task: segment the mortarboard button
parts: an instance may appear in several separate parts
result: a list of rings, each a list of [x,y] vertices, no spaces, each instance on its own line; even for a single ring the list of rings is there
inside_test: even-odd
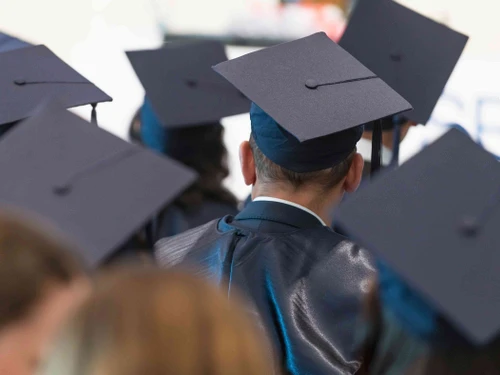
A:
[[[479,228],[479,224],[476,218],[468,216],[462,218],[459,224],[459,229],[465,237],[472,237],[476,235],[477,235]]]
[[[188,79],[187,78],[186,83],[190,88],[196,88],[198,85],[198,81],[194,79]]]
[[[26,80],[22,79],[18,79],[14,80],[14,83],[19,86],[22,86],[26,84]]]
[[[71,187],[68,185],[55,185],[53,189],[54,194],[59,196],[63,196],[67,195],[71,191]]]
[[[402,55],[400,53],[394,52],[390,54],[390,59],[394,62],[401,62],[402,60]]]
[[[309,79],[305,81],[305,86],[310,89],[317,89],[319,85],[317,81],[313,79]]]

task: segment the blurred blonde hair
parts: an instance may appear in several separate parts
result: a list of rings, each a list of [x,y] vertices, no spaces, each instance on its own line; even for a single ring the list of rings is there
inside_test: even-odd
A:
[[[99,281],[95,292],[63,333],[43,373],[47,375],[194,375],[258,375],[273,374],[270,348],[240,306],[235,304],[213,286],[192,276],[177,272],[148,269],[115,273]]]

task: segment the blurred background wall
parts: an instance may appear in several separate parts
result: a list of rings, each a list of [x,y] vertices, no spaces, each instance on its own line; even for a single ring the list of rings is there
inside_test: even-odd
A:
[[[340,36],[353,0],[310,0],[305,3],[297,0],[51,0],[0,0],[0,30],[14,35],[36,44],[45,44],[58,55],[114,98],[114,103],[100,105],[98,109],[99,122],[102,127],[122,137],[126,137],[131,118],[142,101],[144,92],[124,54],[126,50],[160,47],[166,35],[175,39],[183,35],[211,35],[246,42],[241,44],[261,43],[267,38],[271,44],[277,41],[296,38],[320,30],[325,30],[334,40]],[[496,21],[500,10],[500,2],[492,0],[400,0],[401,3],[470,36],[470,41],[436,109],[430,124],[413,129],[402,147],[402,158],[408,157],[439,135],[452,123],[458,123],[478,141],[495,154],[500,156],[500,23]],[[237,151],[240,141],[249,137],[249,116],[243,115],[224,120],[233,174],[227,183],[241,199],[247,195],[249,189],[244,186],[238,170]],[[229,56],[234,57],[252,50],[255,46],[228,47]],[[89,108],[75,110],[84,117],[90,118]]]

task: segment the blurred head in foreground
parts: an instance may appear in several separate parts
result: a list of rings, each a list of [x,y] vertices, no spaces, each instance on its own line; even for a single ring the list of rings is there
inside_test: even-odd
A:
[[[72,256],[69,247],[25,218],[11,213],[0,213],[0,374],[19,375],[32,375],[60,326],[86,294],[88,287],[79,264]]]
[[[200,280],[186,274],[150,269],[139,269],[107,275],[97,282],[95,293],[70,323],[57,342],[43,374],[86,375],[136,375],[140,374],[157,375],[179,374],[186,375],[231,375],[235,374],[262,375],[273,373],[270,350],[256,328],[247,318],[244,311],[214,287]]]

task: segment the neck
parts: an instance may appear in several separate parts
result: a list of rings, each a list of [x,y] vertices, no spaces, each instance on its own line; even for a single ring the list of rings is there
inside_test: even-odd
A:
[[[332,214],[333,208],[342,200],[342,194],[340,191],[336,191],[329,193],[309,192],[302,191],[298,192],[292,192],[279,188],[272,188],[267,187],[263,188],[255,184],[252,191],[252,199],[265,196],[289,201],[304,207],[310,210],[320,217],[329,227],[332,223]]]

